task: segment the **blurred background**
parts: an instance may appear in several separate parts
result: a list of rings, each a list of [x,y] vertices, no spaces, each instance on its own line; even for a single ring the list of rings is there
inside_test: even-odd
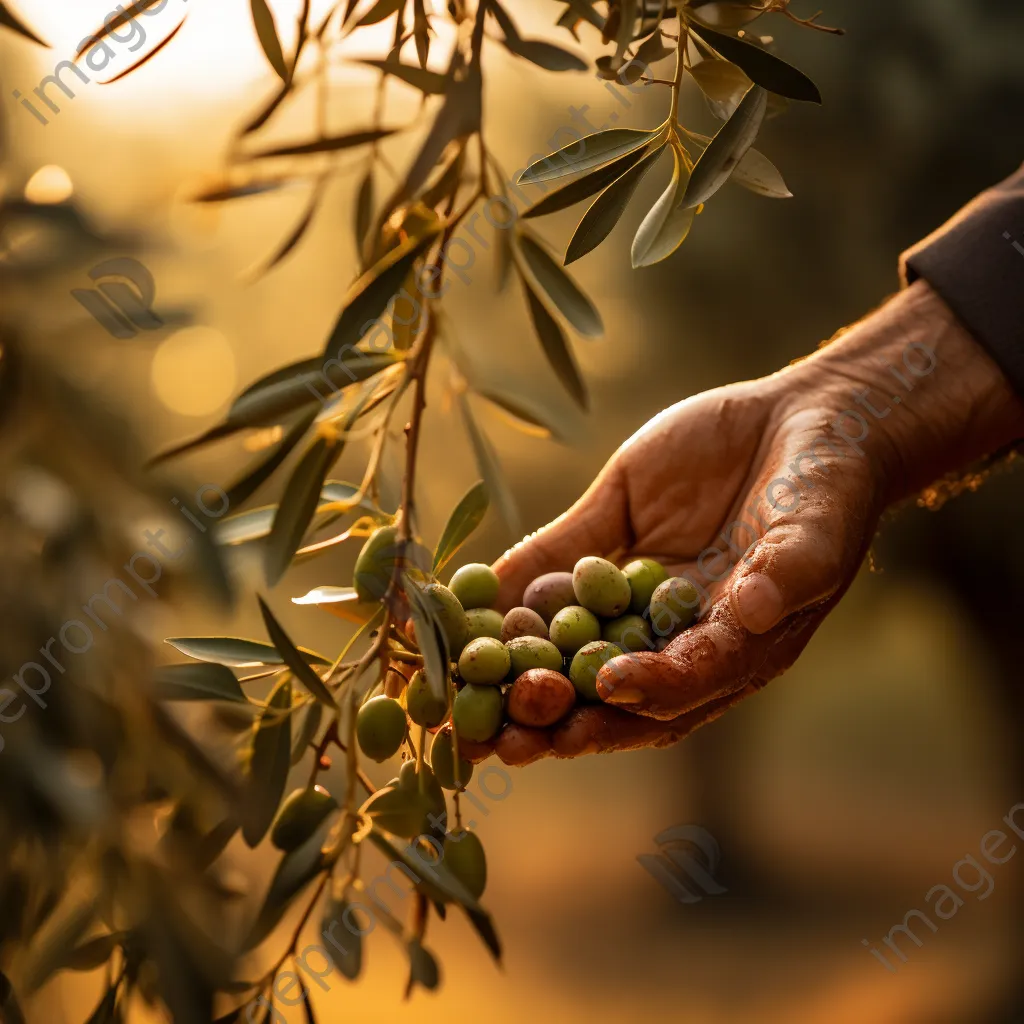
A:
[[[402,1002],[401,950],[387,939],[371,936],[364,979],[353,987],[335,973],[314,999],[325,1020],[407,1021],[426,1010],[456,1020],[628,1021],[643,1016],[695,1024],[1007,1024],[1024,1021],[1020,976],[1024,929],[1021,856],[992,870],[992,895],[965,905],[891,974],[868,952],[937,884],[953,885],[952,871],[1024,796],[1019,616],[1024,544],[1014,527],[1024,495],[1021,473],[1005,472],[935,512],[912,506],[888,517],[861,577],[788,676],[675,749],[538,764],[511,774],[512,790],[477,821],[491,864],[487,903],[506,944],[505,970],[498,971],[460,917],[429,934],[446,974],[443,989]],[[519,501],[524,529],[534,530],[572,503],[619,444],[663,406],[711,387],[775,371],[896,291],[898,255],[982,189],[1011,173],[1022,159],[1024,9],[1017,0],[906,0],[898,5],[826,0],[822,21],[847,28],[842,39],[771,21],[780,52],[820,84],[824,107],[797,105],[765,125],[758,146],[779,166],[796,198],[776,203],[727,186],[671,260],[635,273],[627,256],[641,201],[602,248],[572,268],[605,317],[606,338],[572,343],[593,396],[590,416],[575,413],[543,360],[516,287],[497,295],[491,259],[485,251],[445,300],[456,338],[481,379],[524,392],[562,424],[566,443],[525,437],[492,412],[479,412]],[[18,0],[17,9],[52,46],[47,52],[0,35],[8,142],[5,189],[38,202],[72,201],[99,238],[122,240],[68,255],[61,273],[19,289],[9,310],[31,342],[102,403],[127,412],[140,448],[150,454],[212,426],[242,386],[279,365],[320,352],[357,266],[350,225],[363,158],[343,159],[310,231],[293,253],[264,277],[254,274],[302,219],[310,185],[222,205],[190,203],[189,197],[220,179],[240,127],[275,91],[244,0],[191,1],[185,26],[160,57],[119,83],[81,85],[44,127],[10,93],[28,94],[110,12],[109,0]],[[521,168],[584,103],[595,125],[619,106],[604,84],[588,74],[548,75],[492,46],[484,129],[506,169]],[[163,328],[113,340],[69,294],[90,286],[89,267],[131,248],[153,275]],[[430,544],[477,471],[461,427],[438,393],[429,407],[420,483],[421,529]],[[655,834],[680,823],[704,826],[722,846],[721,894],[682,906],[638,865],[636,855],[656,852]],[[352,550],[294,568],[270,598],[296,642],[335,653],[349,629],[329,616],[288,603],[314,585],[349,583]],[[154,643],[169,635],[263,635],[254,601],[245,599],[232,620],[197,602],[153,603],[149,625]],[[353,64],[333,71],[329,123],[336,132],[370,124],[376,78]],[[230,440],[174,468],[184,495],[201,483],[228,484],[250,453]],[[81,1021],[100,986],[66,974],[44,994],[44,1012]],[[301,141],[312,131],[312,104],[299,96],[268,125],[264,143]],[[570,45],[549,2],[510,3],[522,29]],[[465,556],[491,562],[514,540],[490,517]],[[663,94],[632,95],[621,124],[652,126],[663,117]],[[389,123],[403,124],[418,115],[416,94],[394,86]],[[3,259],[29,259],[39,239],[4,228]],[[684,100],[683,122],[706,132],[714,122],[694,88]],[[561,250],[580,210],[543,220],[543,235]],[[181,19],[173,1],[141,24],[157,38]],[[367,453],[355,444],[332,477],[355,479]],[[245,867],[259,891],[273,862],[263,849]],[[237,560],[244,594],[260,587],[256,560]],[[300,0],[276,0],[280,24],[293,25]],[[358,36],[351,54],[374,56],[372,33]],[[641,187],[648,205],[664,185],[652,175]],[[407,141],[384,150],[401,167]]]

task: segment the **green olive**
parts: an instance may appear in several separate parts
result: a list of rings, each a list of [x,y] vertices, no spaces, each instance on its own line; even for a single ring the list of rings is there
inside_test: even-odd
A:
[[[365,702],[360,708],[357,715],[356,728],[359,745],[367,757],[380,763],[397,753],[406,735],[406,717],[405,712],[397,700],[380,694]]]
[[[630,586],[624,574],[611,562],[596,556],[587,556],[579,560],[573,570],[573,588],[578,604],[596,614],[608,618],[618,617],[629,607],[631,596]]]
[[[616,644],[601,639],[583,646],[573,657],[569,672],[569,676],[579,696],[591,700],[599,700],[596,686],[597,673],[611,659],[622,655],[622,649]]]
[[[503,703],[501,691],[497,686],[489,685],[479,686],[467,683],[457,694],[453,708],[453,723],[459,735],[473,742],[483,743],[492,738],[500,729],[502,722]]]
[[[387,591],[399,558],[398,530],[396,526],[381,526],[367,539],[356,560],[353,576],[353,585],[360,600],[364,602],[380,601]]]
[[[327,816],[338,807],[337,801],[324,787],[317,785],[312,787],[294,790],[284,801],[271,832],[271,840],[274,846],[284,851],[291,851],[310,838]]]
[[[625,651],[632,652],[643,650],[653,651],[655,647],[650,623],[640,615],[627,614],[605,623],[602,629],[602,639],[616,644]]]
[[[430,760],[435,778],[444,789],[453,790],[457,789],[454,766],[453,739],[450,729],[446,729],[435,736],[430,749]],[[468,783],[472,776],[474,767],[466,758],[459,757],[459,776],[458,781],[463,788]]]
[[[539,614],[545,623],[549,624],[554,616],[560,609],[576,603],[572,574],[568,572],[551,572],[538,577],[527,586],[523,598],[523,605]]]
[[[501,683],[510,670],[511,663],[509,652],[500,641],[490,637],[482,637],[468,642],[459,659],[459,674],[465,682],[481,685]]]
[[[442,851],[444,863],[475,899],[479,899],[485,890],[487,878],[487,866],[483,846],[476,834],[464,829],[456,829],[445,838]]]
[[[418,669],[410,681],[406,690],[406,705],[409,718],[413,723],[431,728],[441,724],[447,713],[448,705],[447,700],[437,698],[434,694],[424,672]]]
[[[642,615],[649,605],[655,589],[668,578],[668,573],[658,561],[648,558],[640,558],[632,561],[625,566],[622,571],[627,580],[631,592],[630,611],[637,615]]]
[[[506,645],[510,656],[511,667],[509,675],[511,679],[532,668],[543,668],[560,671],[563,665],[563,657],[558,648],[548,639],[531,636],[522,636],[508,641]]]
[[[659,585],[652,596],[650,607],[650,619],[654,632],[660,637],[669,636],[691,624],[698,614],[700,602],[700,595],[692,582],[684,577],[673,577]]]
[[[566,655],[572,655],[585,645],[600,638],[601,630],[599,621],[592,612],[578,605],[570,605],[557,612],[551,622],[549,630],[550,639],[557,649]]]
[[[469,630],[468,635],[468,641],[482,637],[489,637],[500,640],[502,629],[502,615],[493,609],[475,608],[466,612]]]
[[[431,583],[424,588],[424,592],[430,603],[439,622],[447,640],[451,657],[457,659],[468,639],[469,626],[465,611],[456,597],[449,589],[438,583]]]
[[[488,565],[481,563],[470,563],[459,568],[453,575],[448,586],[466,610],[481,608],[490,608],[496,601],[499,590],[500,582],[496,574]]]

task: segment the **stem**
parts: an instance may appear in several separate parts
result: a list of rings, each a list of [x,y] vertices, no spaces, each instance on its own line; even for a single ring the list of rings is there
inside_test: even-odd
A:
[[[679,17],[679,33],[676,51],[676,65],[674,77],[672,83],[672,92],[669,122],[674,127],[678,120],[678,110],[682,79],[685,67],[685,58],[688,41],[688,27],[680,10]]]

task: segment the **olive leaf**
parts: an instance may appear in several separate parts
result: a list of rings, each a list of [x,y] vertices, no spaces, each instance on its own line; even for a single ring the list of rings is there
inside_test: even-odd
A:
[[[401,286],[414,262],[425,252],[441,230],[439,224],[426,228],[422,236],[410,238],[392,250],[363,274],[350,288],[339,317],[325,347],[324,356],[328,359],[334,352],[343,353],[350,351],[361,337],[368,324],[377,320]]]
[[[0,970],[0,1018],[7,1024],[26,1024],[25,1018],[18,999],[11,982],[4,973]]]
[[[484,399],[498,408],[503,417],[524,434],[543,439],[553,438],[560,441],[564,440],[563,434],[545,419],[524,404],[520,399],[501,394],[487,388],[474,387],[474,392]]]
[[[521,525],[517,505],[506,480],[499,461],[489,441],[477,424],[465,395],[459,393],[457,400],[462,419],[473,449],[478,469],[500,515],[511,533],[517,537],[522,535]],[[555,329],[560,331],[555,323]]]
[[[398,79],[427,95],[439,95],[444,93],[450,81],[446,75],[414,65],[405,64],[397,60],[361,58],[357,62],[375,68],[385,74]]]
[[[320,930],[326,940],[323,946],[331,960],[346,979],[354,980],[360,975],[362,964],[362,936],[358,930],[347,927],[346,913],[350,911],[351,906],[347,900],[342,899],[336,900],[332,899],[325,902]],[[344,936],[340,942],[334,939],[334,926],[340,923],[343,927]]]
[[[511,17],[496,0],[490,0],[488,10],[498,22],[503,32],[504,44],[509,51],[549,71],[586,70],[587,64],[576,55],[556,45],[539,40],[522,39]]]
[[[292,767],[298,764],[305,755],[321,725],[323,712],[323,705],[318,702],[310,702],[302,724],[295,738],[292,749],[291,760]]]
[[[788,98],[818,103],[822,102],[820,91],[811,79],[796,68],[760,47],[741,39],[702,26],[696,29],[691,28],[697,38],[711,47],[726,60],[740,67],[752,81],[763,88]]]
[[[424,660],[423,668],[433,697],[440,701],[447,701],[448,691],[448,665],[449,655],[445,634],[438,621],[429,599],[409,573],[405,572],[402,577],[403,590],[409,602],[410,616],[413,622],[418,646]]]
[[[728,120],[733,114],[752,83],[748,76],[736,65],[724,60],[713,58],[700,61],[689,68],[689,72],[704,94],[712,113],[721,120]]]
[[[361,266],[363,247],[369,233],[372,218],[374,199],[374,183],[372,165],[367,171],[360,183],[355,206],[354,227],[354,239]]]
[[[187,14],[176,27],[156,46],[143,57],[113,77],[99,84],[106,85],[113,84],[127,77],[156,57],[159,53],[171,43],[184,26]]]
[[[595,194],[613,182],[641,159],[646,149],[642,146],[608,164],[597,168],[545,196],[534,204],[522,211],[520,216],[524,219],[546,215],[569,207]]]
[[[656,31],[638,47],[633,61],[642,65],[652,65],[673,54],[674,48],[666,44],[660,30]]]
[[[158,668],[154,675],[156,694],[161,699],[171,701],[220,700],[248,704],[248,700],[234,674],[225,665],[210,663],[189,663]]]
[[[300,461],[289,480],[276,512],[264,552],[264,571],[267,582],[272,586],[280,580],[297,552],[319,502],[320,493],[328,472],[341,452],[342,442],[334,437],[319,436]]]
[[[602,32],[605,25],[605,18],[595,10],[590,0],[566,0],[568,6],[566,14],[570,13],[580,20],[588,23]]]
[[[402,9],[406,0],[379,0],[361,17],[355,22],[355,27],[363,27],[381,22]]]
[[[581,334],[588,337],[601,337],[605,328],[599,312],[570,276],[536,239],[522,231],[517,237],[517,251],[526,267],[532,280],[547,297],[558,312]]]
[[[303,214],[292,231],[256,273],[256,277],[262,276],[283,261],[295,249],[310,227],[313,221],[326,190],[327,177],[323,176],[317,182],[310,196]]]
[[[700,23],[715,28],[739,28],[751,22],[762,15],[768,8],[767,0],[691,0],[687,5],[688,13]]]
[[[114,31],[128,24],[139,15],[162,0],[137,0],[125,8],[118,8],[116,14],[109,15],[105,20],[103,26],[94,33],[83,40],[76,51],[75,56],[76,61],[84,53],[105,38],[109,37]],[[0,10],[4,5],[0,3]],[[2,23],[2,16],[0,16],[0,23]]]
[[[257,595],[258,604],[271,642],[281,655],[283,660],[299,683],[320,702],[333,710],[337,707],[332,694],[289,637],[261,596]]]
[[[771,161],[756,149],[752,148],[746,152],[733,171],[730,180],[760,195],[770,198],[791,198],[792,194],[788,188],[781,174]]]
[[[246,844],[253,848],[262,840],[274,819],[284,791],[290,766],[292,691],[290,678],[286,676],[274,688],[259,722],[253,742],[248,782],[242,807],[242,834]]]
[[[567,247],[564,264],[568,265],[594,249],[608,236],[623,213],[640,181],[659,158],[665,146],[664,142],[645,155],[643,159],[605,189],[592,204],[578,225]]]
[[[707,201],[727,181],[742,158],[753,144],[763,119],[767,102],[767,93],[760,86],[752,85],[730,119],[725,123],[706,148],[693,168],[680,205],[684,207],[695,207]]]
[[[636,20],[639,5],[638,0],[619,0],[618,8],[619,22],[614,59],[615,67],[621,66],[623,56],[633,39]]]
[[[673,147],[674,168],[671,179],[665,190],[648,212],[635,235],[631,250],[631,261],[634,268],[649,266],[670,256],[685,239],[691,227],[695,213],[695,207],[680,207],[688,179],[679,152]]]
[[[547,357],[549,363],[563,385],[581,408],[585,411],[588,406],[588,399],[585,385],[561,328],[548,311],[523,272],[519,270],[519,277],[525,293],[534,329]]]
[[[62,961],[56,965],[56,970],[91,971],[106,963],[114,952],[125,942],[128,932],[118,931],[98,936],[85,942],[68,952]]]
[[[314,605],[347,621],[363,625],[382,612],[382,606],[378,601],[362,602],[352,587],[323,586],[315,588],[302,597],[292,598],[292,603],[300,605]]]
[[[369,816],[376,826],[394,835],[409,838],[417,836],[423,831],[427,813],[433,808],[428,798],[417,789],[395,788],[388,787],[380,790],[370,796],[360,809],[360,812]]]
[[[373,128],[346,133],[342,135],[317,139],[311,142],[285,145],[248,154],[248,159],[260,159],[284,156],[299,156],[327,152],[333,152],[356,147],[378,141],[395,133],[399,129],[389,128]]]
[[[10,12],[5,3],[0,2],[0,26],[6,27],[31,41],[48,48],[50,44],[46,43]],[[145,0],[145,5],[149,6],[157,0]]]
[[[591,134],[530,164],[517,178],[516,184],[534,184],[597,168],[644,146],[660,133],[661,129],[650,130],[622,129],[614,128]]]
[[[432,571],[436,575],[442,570],[483,520],[489,506],[489,498],[487,488],[483,481],[477,481],[460,500],[449,517],[433,554]]]
[[[406,996],[418,984],[431,991],[436,989],[440,982],[440,972],[436,959],[417,939],[411,939],[408,944],[407,948],[410,964],[410,973],[406,991]]]
[[[287,82],[291,76],[285,60],[273,15],[268,6],[266,0],[251,0],[251,10],[253,22],[259,42],[268,61],[283,82]]]

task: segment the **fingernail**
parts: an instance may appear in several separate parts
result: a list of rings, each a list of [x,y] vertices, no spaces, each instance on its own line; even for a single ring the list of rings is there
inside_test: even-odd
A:
[[[755,634],[764,633],[777,624],[784,614],[784,606],[782,596],[777,586],[771,578],[761,573],[755,573],[741,579],[732,592],[731,596],[734,613],[747,630]]]
[[[644,692],[637,688],[628,686],[612,688],[602,681],[597,684],[598,694],[602,700],[615,705],[634,705],[642,702],[645,698]]]

